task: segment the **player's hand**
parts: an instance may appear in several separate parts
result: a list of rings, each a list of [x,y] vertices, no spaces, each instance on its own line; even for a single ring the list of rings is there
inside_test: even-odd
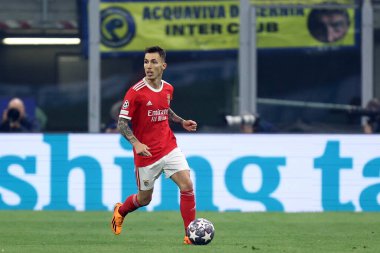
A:
[[[141,156],[145,156],[149,157],[153,155],[149,152],[149,150],[150,148],[146,145],[142,143],[139,142],[134,145],[134,146],[136,153]]]
[[[197,130],[197,123],[195,121],[191,120],[184,120],[182,123],[183,128],[187,130],[187,131],[194,132]]]

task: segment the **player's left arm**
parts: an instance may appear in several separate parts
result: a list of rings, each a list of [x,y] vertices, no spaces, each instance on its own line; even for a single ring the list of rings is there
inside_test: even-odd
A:
[[[178,123],[182,125],[182,127],[188,131],[196,131],[197,127],[197,123],[195,121],[191,120],[186,120],[182,118],[175,113],[174,112],[170,107],[168,112],[169,120],[175,123]]]

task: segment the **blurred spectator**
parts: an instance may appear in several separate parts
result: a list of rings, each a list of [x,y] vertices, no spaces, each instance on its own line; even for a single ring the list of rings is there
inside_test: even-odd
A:
[[[123,101],[121,100],[116,102],[112,105],[112,106],[110,110],[110,115],[111,119],[110,120],[106,126],[104,130],[105,133],[119,133],[118,126],[117,127],[119,115],[120,111]]]
[[[39,128],[40,131],[46,130],[45,129],[47,125],[48,119],[46,114],[40,107],[36,106],[35,111],[35,118],[38,124]]]
[[[7,108],[3,112],[2,117],[2,121],[0,127],[0,132],[33,132],[38,131],[38,127],[29,119],[25,111],[25,106],[23,101],[19,98],[14,98],[9,101]]]
[[[343,38],[346,34],[349,28],[350,24],[349,16],[347,10],[343,9],[315,9],[310,12],[308,20],[308,28],[312,36],[320,42],[329,43],[335,42]]]
[[[372,98],[367,104],[364,115],[365,115],[367,119],[363,126],[363,132],[369,134],[376,133],[380,133],[380,100],[377,98]]]

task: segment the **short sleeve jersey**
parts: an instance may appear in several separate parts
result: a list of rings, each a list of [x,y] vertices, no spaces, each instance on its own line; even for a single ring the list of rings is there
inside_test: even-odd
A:
[[[134,161],[136,167],[143,167],[152,164],[166,155],[175,148],[177,147],[176,139],[169,125],[168,116],[168,112],[170,107],[170,103],[173,97],[173,86],[162,80],[160,89],[155,89],[149,85],[144,78],[129,89],[125,95],[122,107],[120,112],[119,117],[131,120],[133,133],[140,142],[146,145],[150,148],[149,150],[152,155],[151,157],[137,155],[134,149]]]

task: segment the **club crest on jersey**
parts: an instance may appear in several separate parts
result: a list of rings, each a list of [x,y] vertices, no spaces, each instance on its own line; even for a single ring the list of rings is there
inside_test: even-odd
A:
[[[143,180],[143,182],[144,186],[148,187],[149,185],[149,180]]]
[[[167,94],[167,97],[168,105],[170,105],[170,94]]]
[[[122,108],[124,109],[128,108],[129,104],[129,102],[130,101],[126,100],[123,105]]]

